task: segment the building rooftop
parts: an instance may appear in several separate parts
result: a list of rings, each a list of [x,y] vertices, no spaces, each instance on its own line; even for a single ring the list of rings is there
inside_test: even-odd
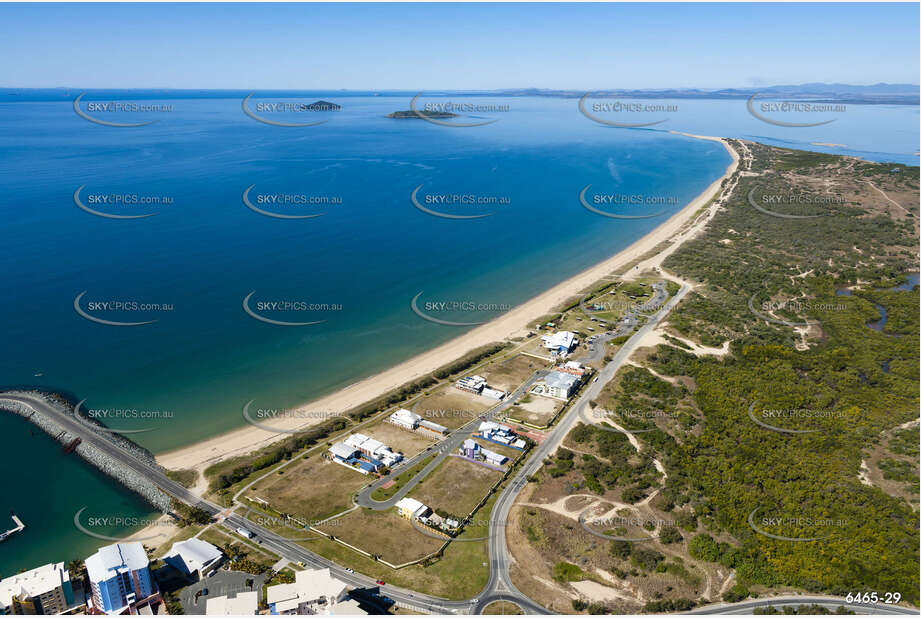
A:
[[[347,590],[347,584],[333,577],[328,569],[309,569],[296,572],[295,583],[275,585],[267,588],[267,603],[275,605],[275,609],[280,612],[295,609],[301,604],[308,603],[330,602],[335,603]]]
[[[361,608],[359,604],[356,600],[349,598],[333,606],[329,611],[329,615],[367,615],[367,612]]]
[[[569,390],[579,379],[574,375],[557,371],[552,371],[544,379],[545,384],[549,387],[554,387]]]
[[[337,443],[330,447],[329,452],[333,455],[342,459],[348,459],[356,452],[356,448],[349,446],[344,443]]]
[[[38,596],[61,586],[64,582],[69,581],[69,573],[64,567],[64,562],[50,563],[0,580],[0,608],[7,608],[12,606],[12,596],[29,597]]]
[[[222,556],[222,552],[215,546],[198,538],[193,537],[173,544],[169,552],[164,558],[167,563],[187,573],[192,573],[201,569],[206,566],[211,564]]]
[[[423,420],[418,423],[422,426],[440,433],[443,433],[447,431],[447,428],[439,424],[435,423],[431,421]]]
[[[360,433],[356,433],[349,436],[345,439],[343,443],[349,446],[353,446],[357,448],[361,447],[369,438],[365,435]]]
[[[414,413],[409,410],[404,408],[400,408],[390,416],[393,419],[401,419],[405,420],[409,422],[419,422],[422,417]]]
[[[208,598],[206,602],[206,615],[256,615],[258,608],[258,595],[257,591],[251,591],[247,592],[238,592],[235,597],[231,598],[224,596]]]
[[[550,335],[541,336],[546,348],[561,348],[570,349],[572,346],[575,339],[575,333],[568,331],[559,331]]]
[[[414,513],[421,508],[425,508],[424,504],[417,500],[412,498],[404,498],[396,503],[396,507],[402,510],[407,510]]]
[[[148,567],[149,560],[141,542],[130,542],[128,543],[118,543],[100,548],[96,553],[86,558],[85,563],[90,580],[94,582],[105,581],[120,573],[139,570]]]

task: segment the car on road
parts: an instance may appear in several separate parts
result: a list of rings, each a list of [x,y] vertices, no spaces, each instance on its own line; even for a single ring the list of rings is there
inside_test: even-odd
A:
[[[299,560],[296,564],[300,567],[304,567],[306,566],[304,562],[300,561]]]
[[[352,574],[354,573],[354,570],[350,568],[347,567],[343,570],[345,570],[345,572]]]
[[[382,586],[386,585],[386,582],[383,580],[378,579],[380,580],[376,580],[376,584]]]

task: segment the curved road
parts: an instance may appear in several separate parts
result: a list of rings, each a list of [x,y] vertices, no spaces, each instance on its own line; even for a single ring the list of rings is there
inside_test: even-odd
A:
[[[549,370],[539,370],[513,392],[491,409],[451,432],[447,438],[404,462],[392,471],[390,475],[368,485],[356,495],[354,502],[360,506],[377,510],[385,510],[391,508],[429,474],[450,454],[457,451],[463,441],[476,431],[480,422],[494,419],[496,414],[509,407],[531,388],[534,382],[547,374]],[[390,498],[385,501],[374,500],[371,495],[374,490],[430,456],[434,450],[437,456]]]
[[[509,600],[520,605],[529,613],[550,613],[543,608],[536,612],[532,601],[520,602],[526,598],[513,584],[509,572],[509,560],[505,529],[511,507],[530,476],[537,472],[546,458],[554,452],[581,415],[582,411],[601,391],[636,348],[641,338],[656,327],[663,317],[686,295],[690,288],[685,285],[642,327],[620,348],[611,361],[596,376],[578,399],[561,419],[547,438],[539,445],[533,449],[529,457],[497,499],[490,516],[490,530],[489,549],[491,570],[488,583],[480,597],[476,609],[479,614],[487,604],[497,600]],[[518,596],[519,602],[512,599],[507,596]]]

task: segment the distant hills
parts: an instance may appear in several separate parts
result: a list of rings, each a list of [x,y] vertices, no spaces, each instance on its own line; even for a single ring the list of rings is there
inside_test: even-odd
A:
[[[790,99],[840,103],[920,105],[921,101],[921,86],[913,84],[899,84],[879,83],[871,85],[857,85],[815,82],[796,85],[783,85],[714,89],[681,88],[649,89],[599,89],[591,91],[592,98],[679,99],[745,99],[758,93],[759,99]],[[33,100],[71,100],[78,94],[85,92],[87,101],[116,97],[130,99],[193,98],[244,98],[251,90],[219,89],[206,90],[149,88],[143,89],[88,89],[70,87],[66,88],[0,88],[0,101],[11,102]],[[259,92],[260,97],[363,97],[370,96],[393,97],[411,97],[420,93],[416,90],[349,90],[341,89],[317,90],[278,89]],[[470,96],[531,96],[577,98],[584,96],[588,90],[530,88],[493,90],[425,90],[424,95],[430,97],[457,95]],[[313,104],[335,111],[338,104],[320,100]]]
[[[756,94],[761,98],[784,98],[822,102],[878,104],[919,104],[921,86],[910,84],[897,84],[879,83],[865,86],[834,83],[808,83],[797,85],[783,85],[742,88],[707,89],[605,89],[592,91],[592,98],[613,97],[655,99],[733,99],[748,98]],[[510,96],[540,96],[574,98],[583,96],[586,91],[539,89],[510,89],[496,92]]]

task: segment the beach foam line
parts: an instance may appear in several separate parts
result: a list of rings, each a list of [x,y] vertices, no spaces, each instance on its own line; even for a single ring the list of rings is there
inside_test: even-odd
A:
[[[721,142],[733,159],[724,173],[695,198],[656,228],[615,255],[567,279],[490,321],[472,330],[390,368],[296,408],[305,411],[320,409],[336,413],[344,413],[454,361],[475,348],[527,334],[527,325],[611,273],[650,251],[676,234],[698,210],[717,195],[723,181],[736,170],[740,158],[725,138],[670,131],[679,136]],[[207,467],[224,459],[249,453],[291,435],[246,425],[206,440],[157,455],[157,462],[169,469],[195,469],[201,472]],[[321,422],[320,418],[307,420],[293,416],[271,425],[283,430],[304,429]]]

